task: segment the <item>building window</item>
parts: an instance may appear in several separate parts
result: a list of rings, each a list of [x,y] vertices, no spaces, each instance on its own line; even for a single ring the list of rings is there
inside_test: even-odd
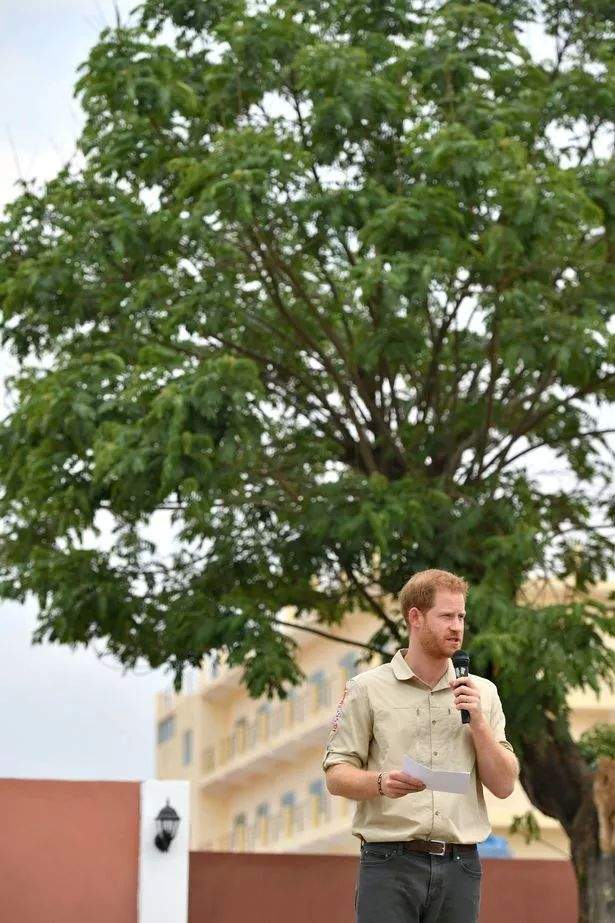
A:
[[[270,717],[271,709],[268,703],[258,706],[256,721],[256,740],[260,743],[267,741],[270,734]]]
[[[310,676],[310,683],[312,690],[312,703],[314,708],[318,709],[329,705],[329,694],[328,696],[329,687],[327,683],[324,671],[318,671]]]
[[[168,710],[172,708],[174,704],[174,692],[171,690],[165,690],[163,693],[163,705],[166,710]]]
[[[235,723],[233,737],[233,755],[241,754],[246,750],[247,744],[247,720],[243,717],[236,720]]]
[[[357,664],[358,654],[351,652],[342,657],[339,662],[341,668],[344,676],[344,681],[346,682],[354,677],[358,673]]]
[[[240,813],[234,818],[232,836],[231,847],[233,851],[246,851],[246,817],[244,813]]]
[[[161,744],[171,740],[175,733],[175,716],[170,716],[158,723],[158,743]]]
[[[326,820],[327,816],[327,802],[325,792],[324,784],[323,780],[318,779],[311,783],[309,788],[311,811],[310,810],[312,826],[318,826]]]
[[[298,694],[297,689],[294,687],[289,690],[285,704],[287,718],[284,723],[285,726],[291,726],[304,720],[304,696]]]
[[[257,806],[256,813],[256,834],[257,842],[266,846],[269,841],[269,805],[266,803],[262,803]]]
[[[282,836],[288,838],[292,836],[294,832],[295,823],[296,801],[295,793],[291,791],[284,793],[281,799],[281,822]]]
[[[187,730],[183,733],[182,742],[182,763],[185,767],[192,763],[193,755],[193,734],[192,730]]]

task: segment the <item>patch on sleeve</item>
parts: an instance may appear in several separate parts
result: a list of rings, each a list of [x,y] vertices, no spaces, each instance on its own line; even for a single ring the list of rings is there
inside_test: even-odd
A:
[[[343,695],[337,707],[336,712],[331,725],[333,734],[337,731],[342,714],[343,710],[343,706],[348,694],[349,688],[350,683],[347,683],[345,687]]]

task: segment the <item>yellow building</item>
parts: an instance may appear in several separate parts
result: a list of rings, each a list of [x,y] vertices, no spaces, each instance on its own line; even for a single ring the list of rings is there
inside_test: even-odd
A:
[[[330,725],[347,678],[381,661],[355,667],[361,649],[342,641],[332,641],[293,627],[287,629],[298,645],[298,662],[307,680],[284,701],[251,700],[240,682],[241,670],[209,664],[189,677],[181,694],[163,693],[157,699],[158,744],[157,749],[157,777],[191,780],[191,848],[198,850],[327,853],[358,853],[358,840],[349,833],[354,805],[345,799],[328,795],[321,763]],[[514,857],[566,858],[569,854],[567,838],[559,823],[534,809],[518,783],[512,796],[501,801],[484,789],[493,833],[507,838]],[[615,696],[605,688],[597,698],[593,692],[574,692],[570,697],[572,734],[576,738],[589,727],[599,722],[615,722]],[[366,613],[354,613],[330,633],[341,639],[366,642],[378,624]],[[508,834],[512,817],[533,810],[541,830],[542,840],[526,845],[521,836]],[[597,587],[594,595],[606,601],[610,586]]]

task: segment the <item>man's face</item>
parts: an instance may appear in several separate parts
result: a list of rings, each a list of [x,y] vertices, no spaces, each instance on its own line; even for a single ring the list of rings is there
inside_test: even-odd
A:
[[[409,614],[413,643],[419,643],[424,652],[435,657],[452,657],[455,652],[461,648],[463,639],[465,623],[465,603],[463,594],[441,589],[436,590],[433,606],[425,613],[421,614],[418,609],[412,609]]]

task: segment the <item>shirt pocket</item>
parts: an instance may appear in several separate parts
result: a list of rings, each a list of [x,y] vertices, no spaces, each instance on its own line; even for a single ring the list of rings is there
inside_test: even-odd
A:
[[[432,752],[438,754],[437,763],[439,768],[445,768],[450,771],[472,771],[476,757],[472,736],[468,725],[462,724],[460,711],[452,705],[440,705],[431,708],[431,726]]]
[[[375,710],[373,728],[374,755],[381,767],[390,770],[401,770],[403,757],[406,754],[418,760],[423,760],[425,756],[424,728],[426,724],[426,715],[424,707],[414,705],[412,706],[391,706]]]

